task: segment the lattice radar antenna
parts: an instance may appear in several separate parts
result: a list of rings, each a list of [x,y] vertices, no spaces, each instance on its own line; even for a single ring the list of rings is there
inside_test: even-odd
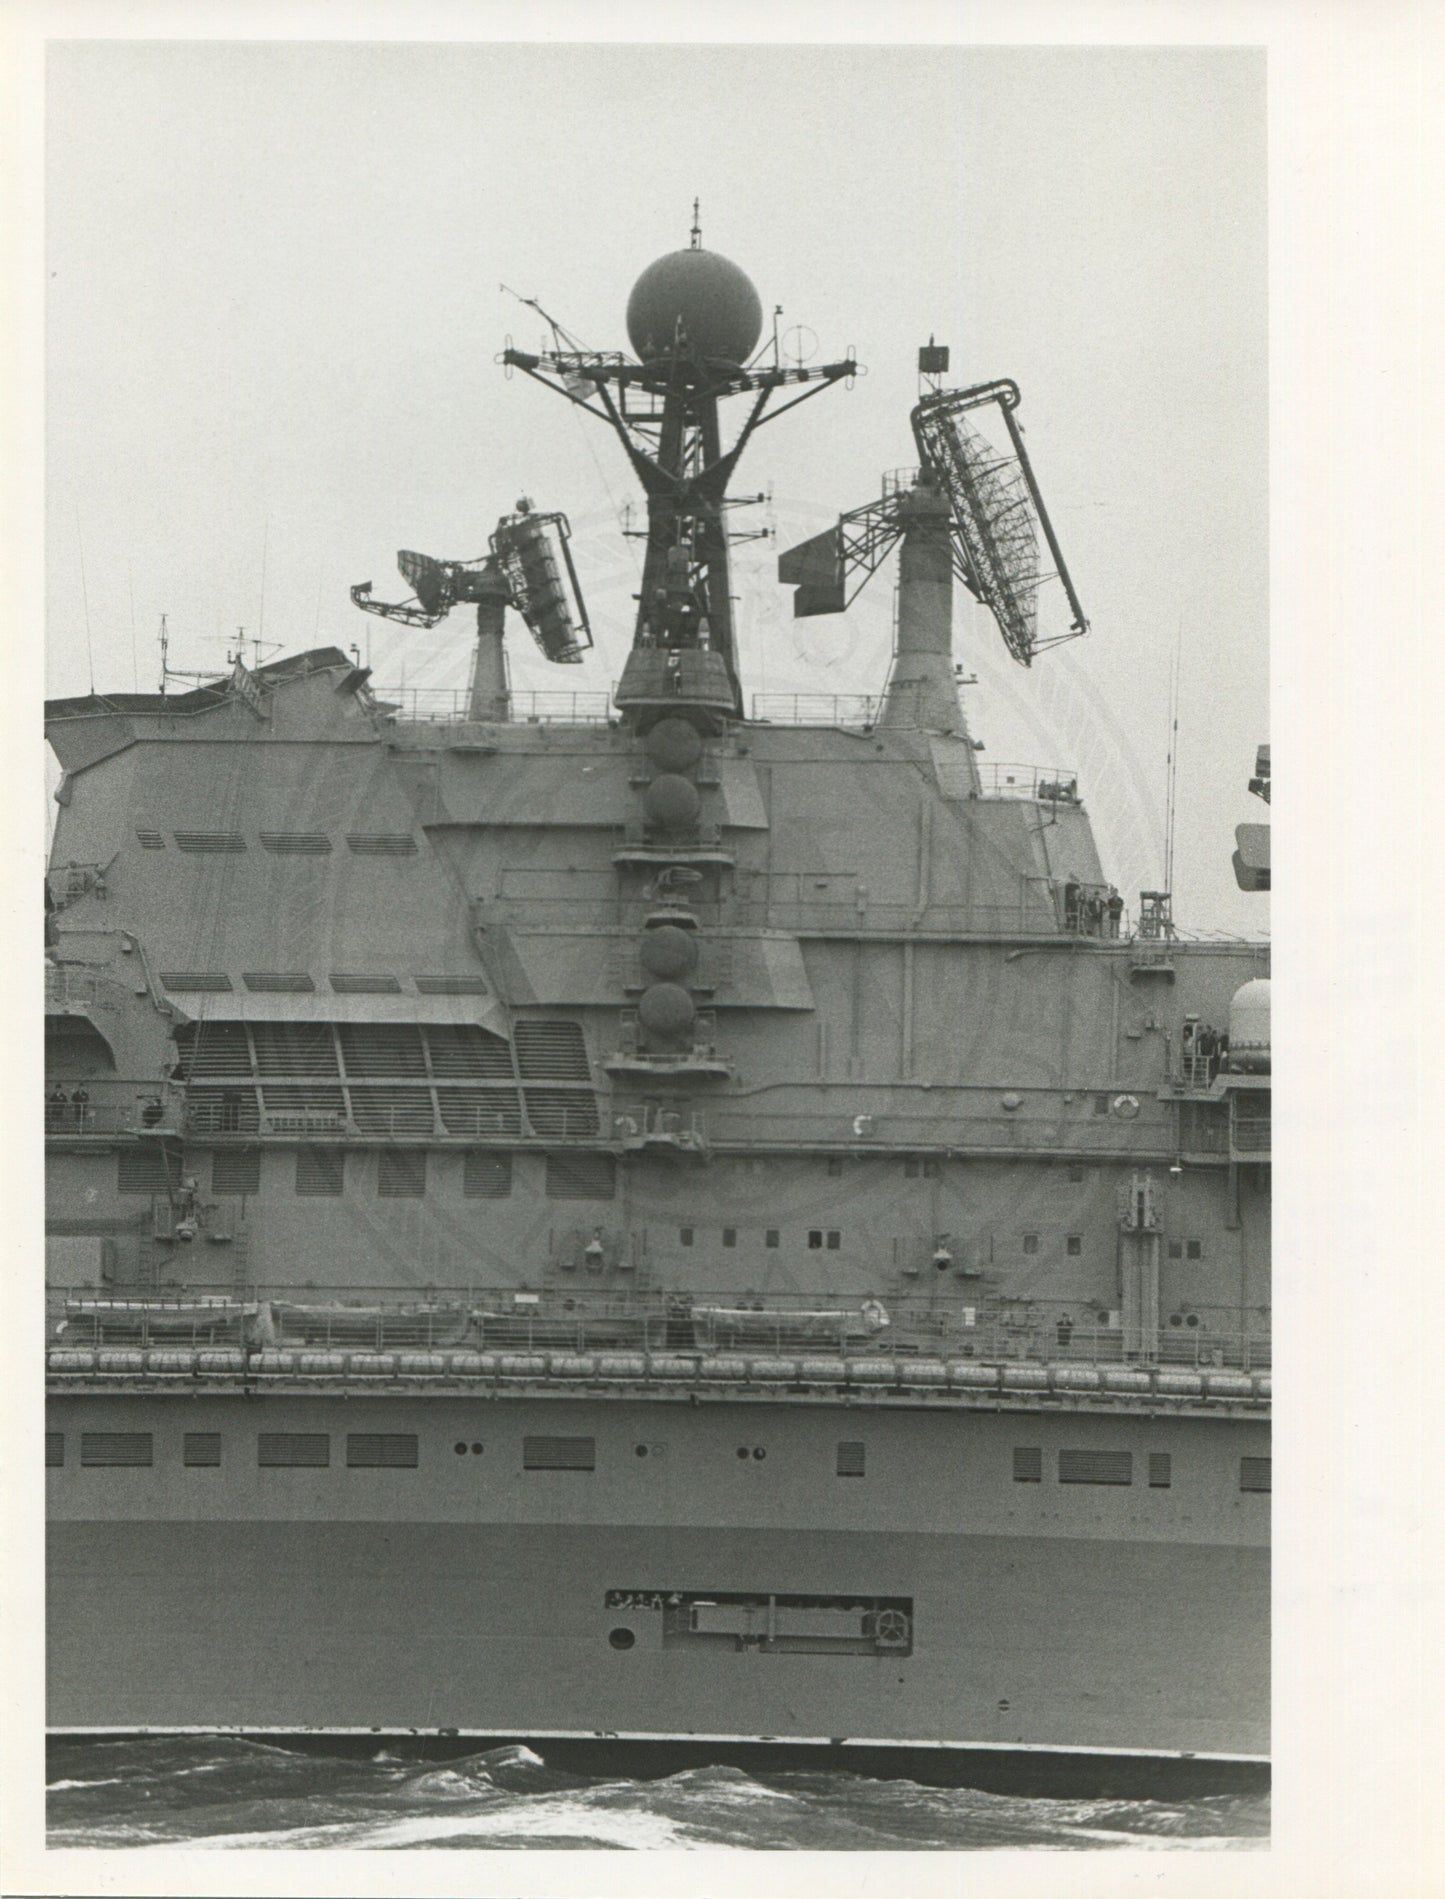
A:
[[[438,623],[455,605],[503,598],[522,618],[546,658],[557,663],[578,663],[593,642],[569,546],[570,527],[564,514],[538,514],[524,498],[512,514],[502,517],[489,541],[490,554],[472,560],[444,561],[406,549],[397,554],[397,567],[414,592],[411,600],[391,605],[371,598],[371,581],[350,588],[351,599],[360,609],[408,626],[428,628]]]
[[[953,564],[960,580],[993,615],[1011,656],[1027,667],[1035,652],[1083,634],[1089,628],[1042,501],[1014,415],[1020,399],[1016,383],[1001,380],[961,390],[929,392],[916,405],[910,418],[920,460],[919,481],[937,490],[947,503]],[[779,579],[795,587],[795,617],[843,611],[881,564],[904,531],[909,507],[907,485],[900,474],[886,478],[882,498],[840,516],[838,525],[780,557]],[[1061,584],[1072,616],[1067,631],[1039,632],[1039,597],[1044,586]],[[967,416],[992,404],[999,410],[1009,447],[996,446]],[[947,351],[932,345],[920,354],[920,371],[930,375],[947,366]],[[1041,537],[1052,567],[1040,557]]]

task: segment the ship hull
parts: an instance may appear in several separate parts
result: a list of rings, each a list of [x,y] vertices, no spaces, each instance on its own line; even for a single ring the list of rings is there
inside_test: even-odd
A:
[[[590,1737],[1262,1758],[1268,1751],[1268,1498],[1240,1492],[1240,1460],[1268,1454],[1268,1426],[1250,1418],[741,1402],[671,1403],[573,1398],[154,1396],[56,1399],[49,1426],[64,1441],[64,1465],[49,1472],[49,1723],[55,1731],[210,1729]],[[901,1647],[786,1630],[860,1626],[839,1608],[876,1601],[905,1605]],[[413,1467],[351,1467],[357,1433],[416,1438]],[[261,1467],[261,1435],[327,1440],[324,1467]],[[107,1432],[148,1438],[149,1466],[93,1467],[81,1455]],[[779,1604],[761,1636],[709,1631],[730,1600]],[[590,1468],[527,1468],[539,1436],[592,1447]],[[1114,1458],[1114,1482],[1059,1482],[1060,1452]],[[669,1595],[702,1603],[700,1632],[680,1628]],[[196,1468],[182,1461],[202,1434],[221,1461]],[[864,1473],[839,1475],[843,1445],[865,1447]],[[1017,1478],[1016,1451],[1039,1452],[1039,1480]],[[1117,1482],[1117,1457],[1128,1451],[1130,1481]]]

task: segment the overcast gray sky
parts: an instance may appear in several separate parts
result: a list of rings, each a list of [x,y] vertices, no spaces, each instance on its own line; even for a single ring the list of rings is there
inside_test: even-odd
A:
[[[655,255],[686,243],[693,195],[701,197],[704,244],[735,259],[829,361],[851,344],[869,373],[758,435],[737,486],[771,490],[777,541],[738,550],[742,654],[748,689],[878,690],[887,667],[891,576],[879,575],[845,619],[795,623],[771,573],[778,550],[877,494],[882,471],[910,462],[916,347],[932,333],[953,348],[952,382],[1017,379],[1030,453],[1094,631],[1018,670],[982,612],[960,604],[958,657],[981,679],[965,702],[986,757],[1078,768],[1110,871],[1129,897],[1161,877],[1170,663],[1182,651],[1175,912],[1187,928],[1259,931],[1264,904],[1234,890],[1233,825],[1267,815],[1244,789],[1268,713],[1265,57],[1246,50],[69,42],[51,48],[48,75],[48,681],[52,693],[156,684],[158,615],[168,613],[173,666],[219,669],[239,624],[286,649],[360,642],[382,682],[463,683],[469,615],[412,635],[355,612],[346,588],[371,578],[381,598],[401,597],[396,548],[470,557],[521,492],[569,514],[599,648],[580,669],[547,669],[517,626],[510,645],[518,685],[607,685],[626,651],[638,557],[616,528],[634,484],[610,435],[494,362],[503,341],[540,342],[539,320],[498,286],[536,297],[591,346],[623,347],[629,286]]]

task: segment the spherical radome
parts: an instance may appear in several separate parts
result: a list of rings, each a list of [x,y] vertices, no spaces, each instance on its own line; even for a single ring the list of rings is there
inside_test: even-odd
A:
[[[635,283],[628,302],[626,320],[629,337],[636,354],[645,361],[673,350],[680,325],[691,353],[735,364],[745,363],[755,349],[762,329],[762,307],[756,290],[744,271],[721,255],[700,249],[687,249],[666,254],[647,267]]]

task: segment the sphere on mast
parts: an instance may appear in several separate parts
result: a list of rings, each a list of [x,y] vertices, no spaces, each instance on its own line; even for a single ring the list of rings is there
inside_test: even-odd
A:
[[[762,309],[758,293],[745,273],[724,256],[695,247],[664,254],[644,270],[631,291],[626,312],[627,331],[634,350],[643,362],[668,355],[680,347],[702,358],[737,365],[746,362],[756,347],[762,330]]]

